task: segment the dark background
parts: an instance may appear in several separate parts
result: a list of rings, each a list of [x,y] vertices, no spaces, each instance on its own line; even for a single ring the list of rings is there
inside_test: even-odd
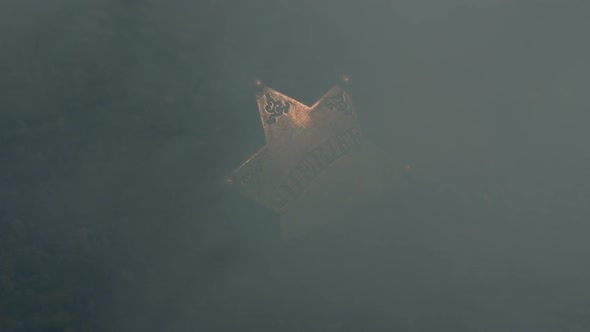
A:
[[[244,1],[4,0],[0,6],[0,331],[495,331],[590,330],[590,205],[589,102],[590,48],[588,41],[590,7],[587,1],[560,0],[412,1]],[[252,87],[255,78],[307,104],[315,102],[344,72],[352,77],[352,92],[364,131],[402,164],[412,165],[413,177],[366,209],[353,212],[337,233],[355,238],[344,241],[326,233],[297,243],[279,243],[276,217],[222,189],[221,179],[264,143]],[[370,218],[373,223],[359,231],[354,222]]]

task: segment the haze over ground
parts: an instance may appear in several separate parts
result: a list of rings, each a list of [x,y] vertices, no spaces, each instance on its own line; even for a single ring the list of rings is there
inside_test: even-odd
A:
[[[589,255],[590,168],[588,96],[590,47],[586,41],[589,7],[585,1],[276,1],[46,1],[29,0],[0,3],[0,233],[0,331],[114,331],[192,331],[204,325],[211,331],[261,330],[374,330],[396,326],[401,330],[506,330],[555,331],[565,327],[590,330]],[[373,209],[354,211],[338,232],[354,235],[354,221],[365,218],[369,210],[379,232],[367,230],[351,243],[365,245],[360,251],[328,236],[310,240],[308,252],[295,245],[262,257],[265,248],[275,248],[275,218],[223,191],[217,184],[226,174],[264,143],[250,83],[256,76],[277,90],[311,104],[345,72],[353,79],[352,93],[363,128],[372,140],[415,171],[417,182],[385,197]],[[310,290],[332,300],[312,305]],[[315,252],[319,243],[331,244]]]

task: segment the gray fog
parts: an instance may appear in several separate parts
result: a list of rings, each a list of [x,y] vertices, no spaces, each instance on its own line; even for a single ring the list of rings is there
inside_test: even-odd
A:
[[[590,331],[590,70],[590,2],[581,0],[340,0],[253,0],[249,1],[209,0],[1,0],[0,15],[0,331],[128,332],[254,331]],[[292,240],[281,237],[279,216],[223,187],[223,178],[265,144],[252,83],[257,79],[310,106],[345,74],[351,77],[351,93],[365,136],[407,170],[398,183],[360,207],[343,206],[327,226]],[[351,170],[350,178],[363,178],[363,174]]]

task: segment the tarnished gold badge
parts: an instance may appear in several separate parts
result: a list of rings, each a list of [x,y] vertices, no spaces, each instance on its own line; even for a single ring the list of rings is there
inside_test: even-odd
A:
[[[242,194],[277,212],[283,214],[294,205],[301,205],[300,201],[307,195],[309,189],[321,178],[325,178],[327,173],[331,173],[338,163],[361,150],[366,150],[363,136],[349,92],[349,78],[345,76],[338,85],[334,86],[311,107],[257,82],[258,92],[256,96],[261,120],[265,135],[266,144],[229,176],[227,181]],[[353,171],[347,175],[340,170],[335,181],[339,183],[342,176],[354,181],[353,186],[366,187],[365,177],[369,175]],[[324,180],[323,186],[335,187]]]

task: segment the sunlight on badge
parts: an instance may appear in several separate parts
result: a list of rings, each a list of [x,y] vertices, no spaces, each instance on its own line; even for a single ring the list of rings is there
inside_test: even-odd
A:
[[[260,118],[265,135],[266,144],[231,174],[227,180],[241,194],[256,201],[281,215],[281,224],[284,235],[291,236],[305,233],[313,228],[337,218],[339,213],[356,206],[398,181],[401,167],[382,151],[365,140],[349,92],[350,79],[345,76],[340,83],[332,88],[311,107],[257,82],[257,100]]]

